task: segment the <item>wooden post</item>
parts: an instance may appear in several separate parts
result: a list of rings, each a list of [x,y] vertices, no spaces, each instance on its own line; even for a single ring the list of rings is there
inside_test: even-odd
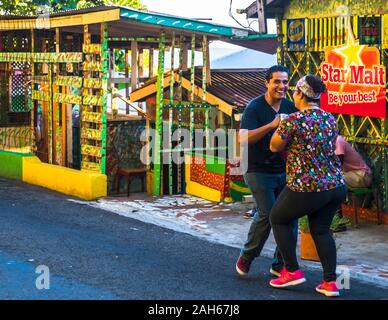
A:
[[[127,49],[125,49],[125,78],[128,79],[129,77],[129,54]],[[125,96],[128,100],[129,94],[130,96],[129,88],[129,84],[126,79],[125,86]],[[129,108],[130,108],[128,104],[126,104],[126,114],[130,113],[129,112]]]
[[[174,52],[175,48],[175,33],[174,31],[172,36],[171,51],[171,56],[170,85],[169,84],[170,90],[170,96],[169,119],[169,149],[172,150],[173,119],[173,115],[174,107],[173,109],[174,97],[174,86],[175,82],[174,75],[175,77],[174,68],[174,60],[175,56]],[[173,193],[173,174],[172,151],[170,151],[169,154],[169,194],[172,195]]]
[[[202,71],[202,102],[206,102],[206,88],[208,73],[208,45],[207,36],[203,34],[202,51],[203,58]],[[205,147],[206,149],[210,146],[209,123],[209,109],[210,108],[206,107],[205,112],[205,125],[206,137],[205,141],[206,143]]]
[[[185,38],[183,34],[182,35],[181,33],[179,43],[180,41],[179,60],[179,66],[178,89],[178,100],[182,102],[182,82],[183,72],[184,58],[184,54],[185,48],[187,48],[185,45]],[[182,165],[178,163],[177,166],[177,192],[179,195],[182,191],[182,177],[183,179],[182,170]],[[177,112],[178,112],[177,118],[178,124],[178,131],[179,139],[178,143],[182,142],[181,141],[181,137],[182,115],[182,108],[178,108]],[[183,152],[180,152],[179,156],[183,158]],[[186,65],[187,63],[187,49],[186,51]],[[183,165],[183,170],[184,168],[184,163]]]
[[[343,43],[344,27],[344,19],[341,15],[341,17],[338,17],[339,21],[337,25],[338,29],[338,34],[337,45],[341,45]]]
[[[328,30],[327,35],[328,39],[327,44],[328,46],[332,46],[332,18],[330,18],[332,17],[328,18]]]
[[[47,87],[48,101],[42,102],[42,113],[44,113],[43,117],[47,118],[47,145],[48,163],[51,164],[53,163],[53,125],[52,92],[52,65],[48,63],[44,63],[42,67],[43,73],[47,73],[48,81],[48,89]],[[43,39],[42,51],[47,53],[47,45],[45,39]]]
[[[52,102],[53,110],[53,121],[52,125],[53,129],[53,163],[56,164],[60,165],[61,164],[56,161],[58,160],[57,147],[58,140],[57,139],[57,130],[59,126],[59,122],[58,124],[59,118],[59,107],[57,102]],[[59,53],[59,28],[55,28],[55,43],[56,41],[55,47],[56,53]],[[54,79],[57,74],[58,74],[59,64],[55,64],[54,66],[53,64],[53,71],[52,73]],[[52,84],[52,90],[57,93],[57,87]]]
[[[319,51],[323,51],[324,48],[323,39],[324,34],[323,29],[323,18],[320,18],[319,21],[319,31],[320,29],[319,34]]]
[[[131,41],[131,92],[132,92],[136,89],[137,85],[138,70],[137,69],[137,54],[138,48],[137,41]]]
[[[170,77],[171,75],[170,82],[170,104],[173,104],[174,96],[174,74],[175,76],[174,69],[174,60],[175,56],[174,52],[175,44],[175,34],[174,32],[172,36],[171,53],[171,58]]]
[[[31,99],[31,109],[30,113],[31,117],[30,116],[31,121],[30,126],[31,126],[32,134],[32,153],[36,153],[37,149],[36,141],[35,128],[35,100]],[[31,96],[34,89],[35,66],[33,62],[32,61],[31,66]],[[35,48],[35,44],[34,29],[30,29],[31,39],[31,52],[34,53]]]
[[[323,50],[326,48],[328,41],[328,35],[327,22],[328,18],[323,18],[323,47],[322,51]]]
[[[154,187],[153,191],[154,195],[160,195],[161,187],[161,149],[162,145],[163,125],[162,117],[163,107],[163,93],[164,71],[164,66],[165,44],[166,40],[164,31],[162,31],[160,36],[159,45],[158,73],[157,78],[156,108],[155,123],[155,128],[156,128],[153,154],[154,158]]]
[[[206,93],[207,75],[207,64],[208,66],[207,60],[208,56],[207,51],[207,36],[203,34],[202,51],[203,62],[202,65],[202,98],[203,102],[206,102]]]
[[[102,79],[102,86],[101,90],[102,98],[102,108],[100,109],[102,114],[102,122],[101,135],[102,139],[101,146],[101,173],[104,174],[106,173],[106,147],[107,125],[107,86],[108,64],[108,27],[106,22],[100,24],[101,45],[102,49],[101,56],[102,69],[100,75]]]
[[[138,60],[138,74],[139,82],[142,80],[140,80],[143,76],[143,72],[144,70],[143,65],[144,61],[143,61],[144,56],[143,49],[139,49]]]
[[[83,139],[82,134],[83,128],[87,129],[89,127],[88,126],[87,122],[82,121],[82,114],[85,108],[86,111],[88,107],[89,106],[84,105],[83,107],[82,103],[79,107],[79,122],[80,142],[80,146],[76,146],[81,149],[80,150],[80,160],[79,158],[81,168],[83,168],[83,163],[85,160],[89,162],[88,156],[83,156],[81,151],[82,149],[82,145],[87,144],[89,144],[87,140]],[[84,25],[83,42],[86,45],[91,43],[91,39],[90,37],[88,25]],[[92,91],[87,89],[83,88],[82,87],[82,96],[87,95]],[[83,72],[83,77],[86,78],[90,78],[90,74],[88,70]]]
[[[150,48],[152,49],[149,49],[149,78],[153,77],[154,75],[153,68],[154,70],[154,49]]]
[[[191,59],[190,78],[190,101],[194,101],[194,97],[195,79],[195,34],[192,34],[191,43]]]
[[[314,50],[315,52],[319,51],[319,43],[318,26],[319,20],[320,19],[316,18],[314,20],[314,40],[315,38],[314,45]]]
[[[182,71],[187,71],[188,69],[188,45],[187,43],[183,43],[182,61]]]
[[[195,34],[192,34],[191,41],[191,58],[190,79],[190,101],[193,102],[195,97],[194,93],[195,85]],[[193,106],[190,106],[190,148],[191,152],[193,151],[194,143],[195,125],[194,127],[195,114],[195,110]]]
[[[184,63],[184,51],[186,47],[185,44],[185,38],[182,33],[180,36],[180,41],[179,60],[179,67],[178,94],[178,100],[181,101],[182,101],[182,82]],[[187,62],[187,49],[186,51],[186,64]]]
[[[207,85],[211,85],[211,73],[210,58],[209,41],[206,41],[206,83]]]
[[[110,58],[109,73],[109,78],[113,78],[114,76],[115,57],[115,50],[113,47],[110,51],[109,49]]]

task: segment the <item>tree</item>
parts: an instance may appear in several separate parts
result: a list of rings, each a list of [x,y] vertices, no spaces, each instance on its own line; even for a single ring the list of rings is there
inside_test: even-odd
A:
[[[31,13],[31,9],[34,13],[36,6],[34,3],[34,0],[0,0],[0,14],[19,14],[23,15],[26,14]]]
[[[50,12],[55,12],[63,10],[76,9],[107,4],[123,6],[127,6],[143,10],[145,10],[147,6],[142,5],[140,0],[83,0],[79,1],[75,0],[0,0],[0,14],[19,14],[23,15],[28,14],[36,14],[44,8]]]
[[[131,7],[143,10],[146,9],[146,6],[141,4],[141,1],[137,0],[82,0],[78,2],[77,7],[78,8],[83,8],[93,6],[106,4],[111,5],[115,5],[122,6]]]

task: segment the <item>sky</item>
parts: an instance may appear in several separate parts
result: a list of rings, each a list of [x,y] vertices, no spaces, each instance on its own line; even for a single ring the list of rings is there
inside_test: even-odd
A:
[[[163,13],[190,18],[212,18],[211,22],[218,23],[241,28],[242,27],[229,16],[229,8],[232,1],[232,14],[242,25],[247,26],[251,22],[251,26],[254,30],[258,30],[258,22],[253,20],[247,21],[245,14],[237,14],[235,9],[245,9],[255,0],[175,0],[142,0],[141,2],[146,5],[148,10]],[[213,48],[226,48],[237,50],[242,48],[217,41],[210,46]],[[268,32],[272,34],[276,32],[274,23],[270,23],[268,26]]]
[[[212,22],[235,26],[239,26],[229,15],[230,0],[142,0],[141,3],[147,5],[148,10],[191,18],[213,18]],[[245,18],[245,14],[237,14],[235,9],[244,9],[250,5],[254,0],[232,0],[232,13],[243,25],[248,25]]]

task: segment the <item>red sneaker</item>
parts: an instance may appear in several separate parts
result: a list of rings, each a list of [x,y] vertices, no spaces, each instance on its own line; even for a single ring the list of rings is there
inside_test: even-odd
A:
[[[239,274],[239,275],[243,276],[247,275],[250,269],[251,263],[251,261],[246,260],[243,256],[239,256],[239,257],[236,264],[236,270]]]
[[[277,279],[274,279],[270,281],[270,285],[273,287],[279,288],[297,285],[305,282],[306,280],[303,273],[300,269],[299,269],[294,272],[290,272],[286,270],[283,271]]]
[[[340,295],[340,294],[335,281],[327,282],[323,280],[323,282],[316,287],[316,291],[323,294],[328,297],[335,297]]]

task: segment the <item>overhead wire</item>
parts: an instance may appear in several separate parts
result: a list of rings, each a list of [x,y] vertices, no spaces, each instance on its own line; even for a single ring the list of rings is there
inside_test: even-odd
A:
[[[233,16],[232,12],[232,8],[233,0],[230,0],[229,12],[229,16],[238,24],[242,27],[242,28],[247,29],[251,31],[255,31],[251,26],[252,22],[255,22],[253,21],[249,23],[248,19],[247,17],[248,26],[245,26],[241,23]]]

